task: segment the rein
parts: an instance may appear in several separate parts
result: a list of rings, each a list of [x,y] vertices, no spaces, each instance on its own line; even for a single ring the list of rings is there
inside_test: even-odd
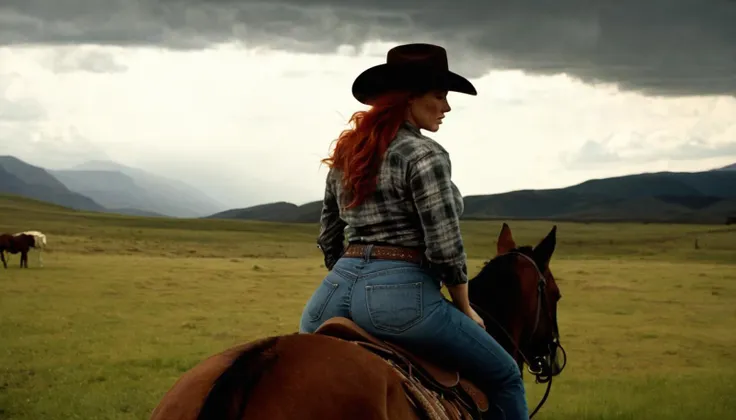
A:
[[[530,374],[535,375],[535,383],[547,383],[546,390],[542,398],[530,415],[530,420],[538,412],[546,401],[550,393],[551,389],[553,375],[551,372],[551,367],[542,357],[536,357],[533,361],[528,358],[521,349],[520,344],[516,342],[508,331],[490,314],[472,302],[469,304],[477,311],[493,322],[506,336],[514,347],[514,349],[522,358]],[[526,259],[533,265],[536,270],[538,275],[537,290],[537,302],[535,320],[534,326],[528,338],[530,341],[538,329],[542,311],[545,307],[546,299],[543,298],[544,292],[547,285],[547,280],[533,259],[527,255],[519,252],[511,252],[504,255],[516,254]],[[559,371],[563,370],[567,362],[567,357],[566,352],[559,342],[559,337],[554,337],[552,342],[554,349],[550,348],[549,356],[550,360],[559,348],[564,358],[564,362]],[[554,323],[547,310],[546,315],[551,323]]]

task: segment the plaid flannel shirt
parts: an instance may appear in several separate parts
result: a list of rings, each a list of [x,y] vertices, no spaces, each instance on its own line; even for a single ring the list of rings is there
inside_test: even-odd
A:
[[[423,248],[430,269],[442,283],[449,285],[468,283],[466,257],[458,220],[464,209],[462,195],[451,180],[451,165],[448,152],[435,141],[421,134],[419,129],[406,122],[399,129],[396,137],[387,150],[378,173],[376,192],[357,207],[350,209],[343,208],[349,201],[343,192],[341,172],[331,169],[327,176],[320,222],[321,227],[317,243],[323,253],[326,267],[330,270],[345,250],[345,240]]]

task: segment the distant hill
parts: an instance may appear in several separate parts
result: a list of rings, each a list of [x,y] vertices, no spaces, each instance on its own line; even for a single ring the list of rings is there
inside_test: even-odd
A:
[[[134,208],[116,208],[114,209],[110,209],[109,213],[110,212],[116,213],[124,215],[134,216],[153,217],[170,217],[159,213],[142,210]]]
[[[150,216],[162,216],[169,210],[166,205],[155,198],[151,192],[137,185],[132,178],[120,172],[114,171],[92,170],[49,170],[50,173],[71,190],[92,198],[112,211],[123,214]]]
[[[736,163],[733,164],[729,165],[728,165],[724,167],[716,169],[718,171],[736,171]]]
[[[713,170],[693,173],[659,172],[590,180],[570,187],[544,190],[522,190],[499,194],[466,196],[464,219],[550,219],[576,221],[625,221],[703,223],[724,223],[727,219],[736,217],[736,164]],[[271,203],[245,208],[222,211],[223,206],[196,189],[176,180],[171,180],[137,169],[106,161],[89,162],[71,169],[50,171],[24,162],[12,156],[0,156],[0,192],[36,199],[73,209],[144,216],[202,217],[212,219],[235,219],[264,221],[316,223],[319,219],[322,202],[315,201],[300,205],[284,202]]]
[[[171,180],[136,169],[110,162],[97,161],[84,164],[74,169],[62,170],[49,170],[29,164],[13,156],[0,156],[0,192],[36,199],[74,209],[116,213],[128,215],[160,217],[199,217],[221,210],[224,206],[207,197],[202,193],[182,182]]]
[[[73,209],[92,211],[106,211],[106,208],[85,195],[72,191],[44,169],[24,162],[12,156],[0,156],[0,193],[12,194],[44,201]]]
[[[278,202],[259,205],[241,209],[233,209],[211,215],[206,217],[212,219],[234,219],[284,222],[299,222],[312,223],[316,214],[318,222],[322,205],[322,201],[315,201],[300,206],[286,202]]]
[[[180,181],[170,179],[141,170],[109,161],[90,161],[65,170],[56,170],[50,172],[70,189],[92,198],[106,207],[127,214],[163,215],[175,217],[201,217],[221,210],[226,207],[198,190]]]
[[[589,221],[626,221],[704,223],[724,223],[729,216],[736,215],[736,171],[723,170],[689,173],[665,172],[640,174],[591,180],[565,188],[541,190],[523,190],[499,194],[466,196],[464,219],[547,219]],[[316,201],[299,206],[289,203],[281,202],[225,211],[208,216],[214,218],[290,222],[318,222],[322,201]]]

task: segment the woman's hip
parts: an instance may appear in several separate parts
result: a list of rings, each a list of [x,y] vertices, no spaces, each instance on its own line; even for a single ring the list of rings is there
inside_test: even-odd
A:
[[[364,265],[354,287],[351,305],[351,312],[355,321],[374,334],[401,334],[421,322],[438,305],[445,299],[437,282],[429,272],[417,264],[399,261],[374,261]]]

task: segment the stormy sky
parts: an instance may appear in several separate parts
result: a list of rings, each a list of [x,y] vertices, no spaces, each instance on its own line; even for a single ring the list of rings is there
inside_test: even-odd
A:
[[[186,180],[234,206],[277,200],[301,202],[320,198],[324,173],[318,162],[353,111],[362,108],[350,95],[350,83],[361,70],[383,61],[387,48],[403,42],[433,42],[447,47],[452,69],[472,79],[479,91],[478,98],[450,95],[454,108],[436,138],[452,152],[457,186],[466,194],[568,185],[592,177],[661,169],[696,170],[736,161],[736,0],[587,1],[583,0],[369,1],[113,0],[0,0],[0,154],[13,154],[32,163],[62,168],[87,159],[110,159]]]

